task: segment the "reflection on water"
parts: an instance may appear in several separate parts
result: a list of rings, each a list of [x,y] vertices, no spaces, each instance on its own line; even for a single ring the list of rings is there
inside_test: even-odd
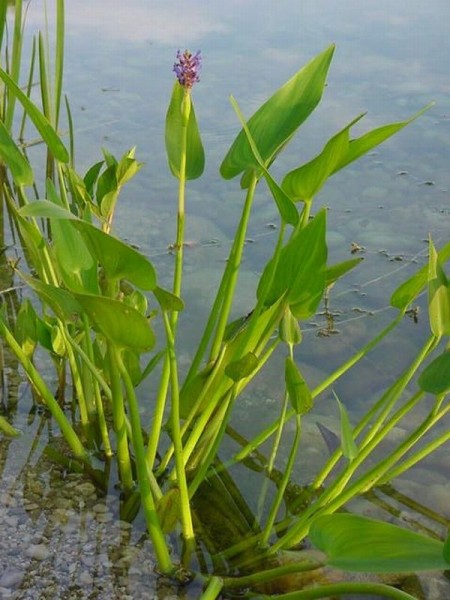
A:
[[[67,2],[66,90],[70,101],[76,129],[76,159],[81,172],[99,158],[101,145],[118,154],[137,144],[137,156],[147,164],[123,196],[117,219],[122,234],[154,259],[164,285],[173,261],[166,248],[173,242],[176,186],[167,171],[163,142],[164,116],[173,78],[172,65],[177,47],[201,48],[205,59],[201,83],[195,90],[195,101],[208,159],[205,177],[189,184],[185,292],[189,318],[182,324],[183,364],[199,333],[199,322],[210,304],[212,286],[218,279],[243,200],[237,181],[220,182],[217,168],[238,126],[226,96],[233,92],[247,116],[303,63],[334,40],[338,46],[323,104],[273,171],[276,176],[312,157],[332,133],[362,111],[369,111],[359,132],[391,120],[405,119],[433,99],[436,106],[392,141],[333,178],[320,195],[320,203],[329,207],[329,246],[333,263],[351,257],[354,249],[364,257],[364,264],[331,291],[328,314],[320,314],[305,326],[304,339],[297,356],[312,387],[386,324],[391,315],[387,303],[393,288],[426,261],[425,237],[431,231],[438,246],[448,238],[450,186],[450,83],[448,63],[450,5],[447,0],[364,0],[302,2],[295,0],[229,0],[225,2],[190,2],[188,10],[174,0],[95,0]],[[14,415],[14,424],[25,433],[19,440],[0,440],[1,491],[0,496],[0,597],[9,598],[121,598],[170,598],[181,593],[154,575],[152,553],[138,518],[132,527],[117,514],[117,491],[101,492],[88,480],[50,461],[44,452],[49,439],[58,446],[58,439],[43,415],[26,415],[33,403],[5,349],[3,353],[2,410]],[[357,372],[341,380],[335,389],[355,416],[365,411],[368,401],[410,361],[427,330],[425,298],[419,301],[418,323],[407,319],[397,334],[361,364]],[[256,281],[276,235],[277,218],[270,196],[261,188],[248,237],[235,315],[247,313],[253,307]],[[235,420],[241,432],[249,437],[278,414],[281,358],[276,355],[263,378],[258,378],[237,407]],[[404,495],[421,499],[445,519],[433,530],[443,534],[448,524],[449,473],[441,453],[397,483]],[[336,431],[336,412],[329,396],[323,395],[305,428],[299,481],[307,483],[326,450],[314,421]],[[45,24],[44,1],[36,0],[28,8],[29,30]],[[450,597],[440,579],[430,580],[426,599]],[[417,517],[417,508],[400,505],[400,517],[407,521]],[[380,514],[365,502],[354,509]],[[190,588],[181,597],[198,597],[198,590]],[[245,473],[244,481],[254,484],[258,475]],[[253,511],[251,488],[244,491]],[[14,315],[14,296],[8,295],[10,309]],[[145,399],[153,394],[144,388]]]

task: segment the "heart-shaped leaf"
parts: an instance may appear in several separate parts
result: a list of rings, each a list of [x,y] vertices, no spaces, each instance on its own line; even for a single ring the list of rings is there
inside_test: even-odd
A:
[[[421,374],[418,380],[418,383],[421,389],[427,392],[438,395],[450,391],[450,350],[446,350],[429,364]]]
[[[128,348],[144,352],[149,350],[155,345],[155,337],[147,319],[141,314],[130,306],[124,303],[114,299],[102,296],[76,293],[74,296],[87,314],[95,329],[116,345],[122,348]]]
[[[315,546],[327,555],[329,565],[341,569],[349,571],[380,573],[390,573],[413,572],[432,570],[445,570],[449,567],[443,555],[443,543],[403,528],[390,524],[351,514],[332,514],[317,518],[313,523],[310,530],[310,539]]]
[[[329,67],[334,51],[334,44],[313,59],[301,69],[270,98],[257,111],[247,122],[250,133],[266,167],[270,164],[304,121],[308,118],[320,101],[323,91]],[[249,169],[258,170],[258,163],[251,148],[244,130],[241,130],[224,159],[220,169],[222,176],[226,179],[230,179]]]

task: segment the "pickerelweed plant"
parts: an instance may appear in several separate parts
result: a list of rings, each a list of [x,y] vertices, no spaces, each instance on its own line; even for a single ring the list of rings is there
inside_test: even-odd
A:
[[[50,86],[48,50],[41,35],[34,47],[27,89],[19,86],[22,2],[16,2],[12,61],[3,61],[0,133],[1,193],[24,257],[15,267],[15,275],[33,291],[32,297],[23,300],[15,319],[3,309],[0,325],[1,335],[20,363],[33,388],[35,398],[55,419],[73,458],[101,485],[97,459],[116,460],[124,504],[140,503],[161,573],[188,578],[194,574],[194,555],[202,565],[199,537],[213,558],[212,573],[202,572],[206,600],[240,588],[262,598],[256,587],[292,574],[329,565],[354,571],[398,572],[448,568],[449,544],[390,525],[339,512],[353,498],[393,479],[449,440],[450,430],[426,437],[447,415],[450,384],[450,287],[442,266],[450,256],[450,242],[437,253],[430,239],[429,264],[397,289],[390,300],[399,313],[382,332],[311,390],[295,359],[295,349],[302,341],[302,323],[314,315],[328,289],[360,262],[360,258],[329,265],[326,238],[326,209],[315,210],[314,199],[330,177],[377,146],[418,118],[428,107],[404,121],[382,126],[352,139],[351,128],[363,118],[361,114],[332,136],[318,155],[275,181],[269,168],[321,100],[335,47],[328,47],[301,69],[247,120],[234,99],[230,100],[242,127],[219,168],[224,179],[240,176],[244,198],[242,212],[224,271],[203,334],[186,376],[181,380],[177,354],[178,322],[183,316],[182,287],[186,184],[202,175],[205,157],[191,93],[200,76],[201,53],[178,52],[174,70],[176,76],[166,119],[165,140],[170,171],[178,181],[178,207],[172,289],[161,288],[151,260],[117,237],[113,216],[122,187],[142,168],[131,149],[118,160],[108,152],[82,176],[75,170],[73,133],[68,102],[69,151],[58,131],[62,84],[64,1],[58,1],[54,86]],[[341,416],[341,442],[312,482],[293,502],[288,500],[303,424],[317,397],[357,363],[400,323],[412,302],[428,286],[431,335],[412,363],[352,427],[343,403],[338,400]],[[239,395],[276,351],[285,353],[284,387],[279,418],[241,449],[225,466],[217,457]],[[236,507],[245,512],[243,499],[225,470],[230,463],[254,461],[277,489],[266,517],[249,516],[246,536],[231,534],[225,546],[209,538],[200,506],[206,487],[219,490],[224,485],[234,501],[221,504],[228,523],[237,522]],[[229,321],[256,191],[262,184],[268,187],[279,213],[278,238],[260,279],[252,312],[236,320]],[[322,598],[345,593],[373,593],[399,599],[413,596],[384,584],[345,582],[303,588],[277,598]],[[428,392],[436,398],[426,417],[381,460],[374,454],[391,430],[409,415]],[[42,191],[22,143],[25,124],[34,126],[47,151],[46,172]],[[157,367],[160,374],[153,405],[151,426],[141,420],[137,387]],[[278,471],[275,464],[287,421],[295,421],[295,434],[285,471]],[[36,366],[37,349],[49,352],[57,376],[45,380]],[[323,553],[320,559],[298,551],[287,565],[282,561],[286,549],[299,549],[308,537]],[[39,66],[41,107],[30,97],[35,63]],[[183,547],[179,556],[169,551],[174,532],[181,532]],[[164,343],[156,340],[152,321],[160,318],[165,334]],[[260,446],[272,437],[274,446],[268,460],[261,458]],[[18,136],[13,133],[17,106],[24,112]],[[6,3],[2,1],[0,34],[6,32]],[[5,434],[15,433],[3,417],[0,425]],[[232,564],[234,576],[223,576],[227,564]],[[68,377],[74,397],[67,400]]]

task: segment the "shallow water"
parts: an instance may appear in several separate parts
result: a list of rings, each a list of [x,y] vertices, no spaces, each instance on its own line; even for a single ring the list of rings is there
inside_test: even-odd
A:
[[[203,78],[193,93],[206,151],[207,167],[203,179],[189,184],[187,237],[192,243],[186,254],[185,297],[189,313],[182,330],[185,363],[219,277],[243,199],[237,181],[225,182],[218,178],[218,167],[239,126],[227,98],[232,92],[247,116],[298,68],[332,41],[337,44],[324,101],[272,171],[276,176],[310,158],[334,132],[364,110],[369,112],[356,131],[361,132],[389,121],[406,119],[433,99],[437,104],[417,121],[367,157],[335,176],[320,193],[319,204],[329,206],[329,248],[334,262],[351,257],[352,242],[360,247],[365,262],[332,291],[329,305],[336,314],[334,327],[340,333],[327,335],[326,321],[322,314],[305,327],[305,338],[297,357],[312,387],[385,324],[392,315],[388,307],[391,290],[427,260],[424,240],[430,231],[437,246],[448,239],[450,216],[450,75],[448,66],[450,6],[447,0],[374,0],[337,2],[320,0],[310,4],[293,0],[236,0],[189,3],[188,9],[173,0],[98,0],[67,3],[67,45],[65,86],[75,122],[77,164],[81,172],[99,158],[102,145],[117,155],[136,145],[138,158],[147,164],[124,192],[116,219],[119,232],[153,258],[163,283],[170,278],[171,256],[166,249],[173,241],[177,183],[169,176],[164,151],[163,128],[165,112],[173,81],[172,65],[177,47],[201,48],[204,58]],[[152,555],[139,519],[131,529],[119,519],[114,488],[105,496],[87,486],[84,478],[63,471],[42,454],[49,438],[55,439],[51,427],[38,416],[30,426],[28,386],[21,382],[15,425],[25,433],[21,440],[0,441],[1,496],[0,594],[1,598],[144,598],[197,597],[196,587],[182,593],[154,576]],[[354,417],[361,414],[384,382],[390,382],[410,360],[427,334],[425,302],[422,298],[418,324],[407,320],[396,334],[335,387]],[[253,215],[235,314],[247,313],[253,306],[255,285],[275,237],[276,212],[267,193],[261,189]],[[281,360],[276,356],[265,377],[259,378],[237,408],[235,421],[247,437],[278,414]],[[400,481],[397,487],[449,519],[449,463],[444,451]],[[336,430],[337,411],[329,394],[321,398],[305,429],[304,448],[308,460],[298,468],[299,481],[307,482],[325,450],[314,421]],[[44,2],[35,0],[29,6],[27,26],[31,32],[44,23]],[[10,407],[15,403],[17,384],[11,364],[4,393]],[[450,597],[439,578],[427,588],[426,599]],[[151,394],[149,386],[141,391],[145,402]],[[443,533],[448,523],[439,523],[436,530]]]

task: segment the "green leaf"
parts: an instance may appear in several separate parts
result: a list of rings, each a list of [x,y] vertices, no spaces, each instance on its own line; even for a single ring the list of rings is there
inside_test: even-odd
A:
[[[147,319],[136,310],[124,303],[114,299],[102,296],[74,293],[74,297],[87,314],[95,329],[103,335],[114,344],[122,348],[128,348],[140,351],[148,351],[155,345],[155,337]]]
[[[147,313],[148,305],[148,300],[146,295],[145,295],[137,289],[133,289],[130,291],[127,290],[124,294],[123,301],[125,302],[134,308],[139,312],[144,315]]]
[[[432,331],[435,336],[450,335],[450,289],[449,284],[440,262],[432,240],[430,238],[429,245],[428,291],[428,303],[430,326]]]
[[[299,218],[298,212],[291,199],[272,177],[268,171],[264,168],[264,176],[267,184],[277,205],[282,220],[289,224],[294,226],[297,225]]]
[[[66,344],[62,336],[61,332],[60,327],[56,326],[52,326],[51,335],[51,341],[52,351],[57,355],[61,357],[65,356],[67,351],[66,348]]]
[[[88,222],[80,220],[69,211],[51,202],[45,200],[41,200],[29,204],[21,208],[18,212],[22,216],[46,217],[56,219],[67,219],[80,232],[89,251],[103,267],[108,278],[115,279],[125,279],[145,290],[152,290],[156,285],[156,273],[151,262],[139,252],[115,237],[102,231]]]
[[[252,374],[257,367],[258,367],[259,361],[255,354],[253,352],[249,352],[239,359],[228,364],[225,369],[225,374],[234,381],[236,382],[247,377]]]
[[[331,266],[327,267],[326,272],[326,287],[330,286],[358,265],[364,260],[362,256],[357,258],[351,259],[336,264]]]
[[[338,404],[340,415],[341,437],[341,447],[343,455],[348,459],[352,460],[358,456],[358,449],[354,441],[352,429],[347,411],[345,407],[339,399],[334,391],[332,391]]]
[[[382,126],[371,131],[356,139],[350,141],[348,152],[334,170],[333,174],[359,158],[377,146],[412,122],[433,106],[434,103],[430,103],[407,120],[400,122],[393,123]]]
[[[450,391],[450,350],[445,350],[442,354],[433,360],[424,370],[417,381],[421,389],[427,392],[438,395]]]
[[[39,110],[35,105],[4,70],[0,68],[0,77],[3,81],[9,90],[23,106],[27,114],[39,132],[55,159],[63,163],[69,162],[69,154],[63,143],[45,116]]]
[[[63,207],[47,200],[36,200],[25,205],[18,210],[18,214],[24,217],[54,218],[55,219],[78,219],[75,215]]]
[[[138,162],[135,158],[135,148],[132,148],[121,158],[117,166],[117,179],[119,186],[122,186],[133,178],[139,171],[142,167],[143,163]]]
[[[85,242],[92,253],[103,267],[108,278],[115,279],[125,279],[129,281],[144,290],[152,290],[156,285],[156,273],[152,264],[146,257],[117,238],[100,230],[94,226],[84,221],[73,221],[74,226],[82,233]]]
[[[14,329],[15,337],[25,354],[29,357],[31,357],[35,349],[38,337],[36,329],[37,327],[37,315],[29,299],[25,298],[21,304],[15,323]]]
[[[212,372],[214,365],[208,364],[206,367],[189,380],[187,384],[183,385],[180,391],[180,415],[182,419],[187,418],[191,409],[196,402],[198,398],[202,393],[204,386],[209,384],[208,379]],[[222,380],[223,378],[223,371],[222,374]]]
[[[382,522],[351,514],[333,514],[319,517],[313,523],[310,530],[310,539],[315,546],[328,556],[328,565],[348,571],[383,573],[398,573],[448,569],[448,565],[443,555],[443,543],[395,525]]]
[[[313,59],[299,71],[260,107],[257,111],[248,121],[248,129],[266,167],[271,163],[304,121],[308,118],[320,101],[323,91],[328,70],[334,51],[334,44]],[[241,130],[224,159],[220,168],[220,172],[225,179],[231,179],[244,171],[258,169],[259,165],[251,148],[245,131]]]
[[[421,269],[398,287],[392,294],[390,302],[393,307],[402,310],[406,308],[422,291],[425,287],[427,283],[428,273],[428,265],[424,265]],[[438,252],[438,258],[441,263],[444,263],[450,259],[450,241]]]
[[[33,172],[29,162],[12,139],[3,122],[0,119],[0,157],[7,166],[8,167],[15,182],[19,186],[28,186],[33,184],[34,178]]]
[[[46,248],[47,244],[41,232],[36,224],[28,221],[20,214],[14,201],[10,198],[9,194],[5,194],[9,211],[14,215],[15,221],[18,226],[24,247],[26,247],[28,260],[30,261],[38,275],[43,278],[45,277],[42,254],[43,249]]]
[[[291,199],[272,177],[269,172],[265,167],[264,163],[253,139],[247,124],[241,112],[237,103],[233,97],[231,97],[231,102],[240,121],[252,151],[263,173],[270,191],[277,205],[281,217],[283,221],[294,226],[297,224],[299,219],[298,212]]]
[[[283,180],[282,184],[282,188],[288,193],[290,197],[296,200],[310,200],[317,194],[331,174],[335,171],[337,166],[348,153],[349,145],[349,129],[365,115],[360,115],[329,140],[319,155],[307,163],[295,169],[287,174]]]
[[[447,563],[450,563],[450,535],[448,535],[444,543],[443,552],[443,556]]]
[[[288,355],[285,362],[285,381],[290,400],[294,410],[298,415],[302,415],[309,411],[313,406],[313,402],[312,395],[301,373],[293,359]]]
[[[83,309],[70,292],[63,289],[43,282],[19,271],[20,277],[32,288],[44,303],[46,303],[60,320],[71,322],[78,320],[79,316],[83,313]]]
[[[22,434],[21,433],[21,432],[15,428],[8,422],[6,418],[0,415],[0,431],[4,434],[10,437],[16,437]]]
[[[325,275],[327,252],[325,236],[326,230],[326,212],[323,208],[304,228],[296,231],[288,242],[282,249],[274,272],[272,277],[273,265],[272,260],[267,264],[259,283],[257,292],[258,300],[264,292],[265,294],[265,305],[271,305],[284,294],[294,316],[299,319],[307,318],[315,313],[325,288]],[[268,281],[272,282],[266,294]]]
[[[159,287],[160,286],[156,286],[153,291],[155,296],[163,310],[168,311],[182,311],[184,308],[184,304],[181,298],[169,291]]]
[[[69,220],[55,219],[52,222],[52,237],[55,256],[57,260],[60,273],[66,287],[73,291],[95,293],[99,293],[99,288],[97,276],[97,262],[89,251],[81,233],[75,228]]]
[[[297,319],[293,316],[291,311],[289,307],[286,307],[286,309],[280,324],[279,333],[281,340],[286,343],[290,345],[296,345],[300,343],[302,339],[302,335],[301,331],[300,326]]]
[[[47,315],[46,314],[45,320],[37,316],[36,319],[36,331],[37,339],[40,345],[48,351],[52,351],[51,336],[51,326],[49,322],[55,320]]]
[[[250,313],[239,317],[233,321],[227,324],[224,335],[223,340],[225,342],[227,342],[234,338],[239,332],[243,330],[249,319],[252,313]]]
[[[94,189],[99,177],[100,173],[105,161],[102,160],[94,164],[89,168],[84,177],[83,180],[86,189],[89,195],[92,197],[94,196]]]
[[[166,117],[165,136],[166,151],[171,172],[175,177],[179,178],[182,155],[183,123],[183,103],[186,101],[190,103],[189,117],[187,127],[186,172],[186,179],[196,179],[202,175],[204,168],[205,160],[204,151],[196,118],[194,107],[190,97],[185,91],[184,87],[182,87],[177,80],[174,85]]]
[[[107,216],[109,207],[106,207],[103,211],[103,204],[106,203],[105,198],[117,197],[118,191],[118,186],[116,174],[116,165],[111,165],[102,172],[97,181],[96,194],[97,205],[102,208],[102,214]]]

